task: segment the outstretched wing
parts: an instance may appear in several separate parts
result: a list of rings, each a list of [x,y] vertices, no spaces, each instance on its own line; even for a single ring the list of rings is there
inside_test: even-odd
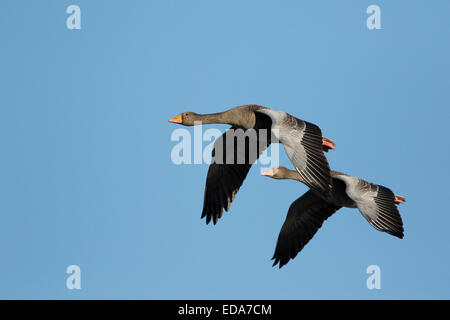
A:
[[[235,196],[246,177],[251,167],[251,164],[220,164],[212,163],[209,168],[205,188],[203,209],[201,217],[202,218],[206,217],[206,221],[207,225],[212,219],[215,225],[218,219],[222,217],[223,210],[229,211],[228,210]]]
[[[235,196],[246,177],[252,165],[257,159],[271,143],[271,134],[270,132],[271,122],[268,116],[261,114],[256,114],[256,121],[254,129],[244,130],[234,127],[231,128],[215,141],[213,150],[211,163],[208,170],[204,195],[204,203],[201,218],[206,217],[207,224],[212,220],[215,225],[222,216],[224,208],[227,212]],[[239,134],[244,134],[244,140],[240,140]],[[259,131],[264,128],[266,131]]]
[[[331,177],[329,165],[322,148],[322,134],[319,127],[311,123],[289,116],[293,118],[289,121],[296,121],[295,130],[291,130],[287,135],[280,137],[280,141],[283,142],[287,154],[306,184],[311,188],[319,192],[328,193],[331,191]]]
[[[391,190],[383,186],[374,184],[355,177],[340,175],[334,177],[341,180],[346,183],[346,193],[356,204],[361,213],[372,226],[376,229],[390,234],[399,238],[403,238],[404,232],[402,219],[395,203],[395,195]]]
[[[275,260],[273,266],[279,263],[280,268],[294,258],[312,238],[327,218],[337,211],[340,207],[328,203],[321,198],[313,191],[309,190],[303,195],[291,204],[285,221],[279,234],[274,255],[272,259]]]

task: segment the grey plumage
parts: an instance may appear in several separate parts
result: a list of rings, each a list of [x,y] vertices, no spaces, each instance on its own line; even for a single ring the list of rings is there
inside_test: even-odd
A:
[[[280,268],[296,256],[311,239],[322,225],[325,220],[342,207],[357,208],[371,225],[376,229],[400,238],[404,236],[404,232],[402,219],[395,203],[396,198],[405,201],[403,197],[397,196],[389,189],[337,171],[331,171],[332,179],[332,189],[330,194],[324,194],[311,189],[294,202],[290,207],[285,221],[279,234],[273,259],[275,266],[278,262]],[[306,184],[303,178],[298,172],[281,167],[272,169],[272,174],[264,174],[277,179],[294,179]]]
[[[331,190],[331,178],[329,165],[322,148],[322,134],[319,127],[311,123],[301,120],[290,115],[285,112],[268,109],[255,110],[258,113],[263,113],[269,115],[272,121],[272,133],[284,146],[286,153],[300,175],[303,179],[305,184],[314,190],[321,193],[328,194]]]

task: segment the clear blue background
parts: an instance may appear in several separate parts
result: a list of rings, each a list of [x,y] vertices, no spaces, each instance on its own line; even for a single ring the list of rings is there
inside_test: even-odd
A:
[[[450,38],[449,1],[138,1],[0,1],[0,298],[87,299],[95,298],[204,299],[208,298],[321,299],[365,299],[450,298],[448,133],[450,114]],[[282,270],[270,267],[276,239],[290,203],[308,189],[294,181],[276,181],[260,176],[258,167],[253,168],[230,209],[215,227],[200,220],[207,165],[174,165],[170,159],[172,130],[179,128],[166,120],[186,110],[202,113],[217,112],[251,102],[282,110],[319,125],[325,135],[337,142],[337,149],[327,156],[333,168],[389,187],[409,200],[400,208],[406,230],[403,241],[373,229],[355,209],[343,209],[329,219],[302,252]],[[66,289],[66,267],[73,264],[81,266],[82,290]],[[373,3],[381,7],[382,30],[368,31],[366,8]],[[66,29],[66,8],[73,3],[81,6],[81,30]],[[372,264],[381,266],[381,290],[366,289],[366,267]],[[291,166],[283,151],[281,164]]]

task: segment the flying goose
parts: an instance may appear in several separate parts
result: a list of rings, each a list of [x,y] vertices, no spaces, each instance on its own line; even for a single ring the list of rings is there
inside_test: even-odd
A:
[[[212,220],[214,224],[222,217],[223,210],[227,211],[248,173],[252,165],[257,159],[272,142],[277,142],[271,134],[272,121],[269,115],[255,112],[256,110],[270,110],[263,106],[251,104],[239,106],[219,113],[207,114],[199,114],[192,112],[184,112],[168,121],[186,126],[191,126],[199,124],[228,124],[232,127],[215,141],[210,165],[208,170],[204,194],[204,200],[201,218],[206,217],[207,224]],[[322,136],[319,128],[312,124],[308,126],[315,129],[305,134],[305,149],[308,156],[297,161],[297,165],[307,171],[315,173],[317,169],[329,166],[322,152],[335,148],[334,142]],[[230,137],[230,132],[242,129],[246,135],[252,128],[255,133],[253,140],[257,147],[257,154],[248,156],[252,138],[246,139],[244,149],[234,142],[232,147],[227,147],[226,137]],[[308,178],[321,186],[328,183],[328,177],[317,175],[317,178]],[[231,151],[234,160],[244,154],[245,160],[240,163],[236,161],[230,163],[226,161]]]
[[[279,263],[279,269],[296,256],[311,239],[325,220],[342,207],[357,208],[371,225],[376,229],[390,234],[399,238],[403,238],[404,232],[402,219],[396,205],[406,201],[404,197],[396,195],[389,189],[383,186],[375,184],[335,171],[331,171],[332,181],[332,194],[325,195],[311,189],[291,204],[285,221],[279,234],[274,255],[272,259],[275,260],[273,266]],[[262,173],[262,175],[277,179],[291,179],[306,183],[303,177],[296,171],[281,167],[275,167]]]

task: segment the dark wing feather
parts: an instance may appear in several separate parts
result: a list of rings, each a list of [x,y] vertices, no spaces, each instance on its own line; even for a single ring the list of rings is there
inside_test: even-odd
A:
[[[219,218],[221,218],[224,208],[227,212],[231,203],[246,177],[250,169],[251,165],[247,164],[216,164],[212,163],[209,167],[205,189],[204,198],[203,211],[201,217],[202,218],[206,217],[206,223],[208,224],[212,219],[215,225]]]
[[[322,145],[322,134],[320,128],[313,124],[296,118],[289,115],[286,119],[288,127],[294,128],[294,130],[290,130],[288,134],[279,139],[283,142],[287,154],[308,187],[316,191],[328,195],[331,191],[331,177],[329,164],[323,152]]]
[[[308,186],[316,190],[319,190],[326,193],[330,192],[331,188],[331,177],[329,165],[322,148],[322,134],[319,127],[311,123],[305,121],[305,128],[301,143],[306,151],[306,160],[307,164],[304,170],[300,174]]]
[[[403,238],[404,236],[403,222],[398,209],[395,203],[395,196],[393,192],[389,189],[383,186],[378,185],[378,191],[377,196],[373,199],[377,207],[377,213],[375,219],[369,219],[369,223],[377,229],[388,233],[399,238]]]
[[[335,178],[344,181],[346,184],[346,193],[350,199],[354,201],[359,210],[369,223],[375,228],[380,231],[386,232],[399,238],[403,238],[404,232],[402,219],[395,203],[395,195],[390,189],[383,186],[368,182],[359,178],[343,175],[336,175]]]
[[[312,238],[322,225],[324,221],[334,213],[341,207],[328,203],[310,190],[303,195],[291,204],[285,221],[282,227],[278,238],[274,255],[272,260],[275,260],[273,266],[279,263],[279,268],[288,263],[290,259],[294,258]]]
[[[271,121],[269,117],[263,114],[255,114],[256,122],[254,128],[254,135],[249,135],[250,139],[245,139],[245,148],[239,147],[238,143],[232,143],[233,150],[227,142],[227,138],[230,139],[230,130],[240,130],[234,126],[226,131],[221,137],[216,140],[212,154],[212,160],[208,170],[204,195],[204,203],[201,218],[206,217],[207,224],[212,220],[215,225],[222,216],[224,208],[227,212],[235,196],[246,177],[252,165],[268,146],[271,142],[270,129],[271,125]],[[249,143],[255,143],[254,138],[256,138],[257,152],[256,157],[249,156]],[[226,159],[232,149],[234,153],[233,163],[227,163]],[[266,129],[267,138],[261,139],[263,133],[259,129]],[[250,130],[242,131],[248,133]],[[238,162],[241,159],[245,160]]]

